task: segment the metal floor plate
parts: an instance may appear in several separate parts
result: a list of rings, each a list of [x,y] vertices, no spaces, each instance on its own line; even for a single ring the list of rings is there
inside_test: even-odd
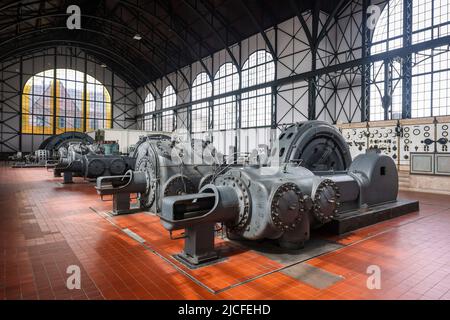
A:
[[[337,275],[316,267],[310,265],[306,263],[300,263],[287,268],[281,271],[281,272],[298,280],[316,288],[321,290],[325,289],[334,284],[344,279],[344,277]]]

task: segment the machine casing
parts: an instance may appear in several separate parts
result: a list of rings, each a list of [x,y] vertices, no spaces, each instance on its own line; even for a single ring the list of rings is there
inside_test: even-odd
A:
[[[259,240],[268,239],[277,240],[280,245],[287,248],[299,248],[309,239],[311,230],[326,224],[349,212],[361,213],[375,206],[386,204],[395,205],[398,193],[398,175],[394,161],[389,157],[374,151],[359,155],[352,163],[348,147],[339,132],[330,124],[320,121],[309,121],[288,127],[281,133],[278,147],[271,150],[270,167],[252,166],[231,169],[216,177],[197,194],[167,197],[163,199],[161,222],[168,231],[183,229],[191,236],[185,238],[185,249],[178,257],[192,266],[217,258],[217,253],[214,249],[214,223],[224,223],[228,238],[236,240]],[[199,239],[203,239],[202,245],[198,247]]]

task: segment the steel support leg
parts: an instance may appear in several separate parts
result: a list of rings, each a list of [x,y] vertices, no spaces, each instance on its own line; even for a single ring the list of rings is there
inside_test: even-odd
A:
[[[73,183],[73,173],[69,171],[65,171],[63,174],[63,183],[65,184],[69,184]]]
[[[128,193],[119,193],[117,194],[113,194],[113,214],[118,215],[123,214],[130,213],[130,194]]]
[[[218,250],[215,250],[214,243],[214,232],[215,223],[209,223],[190,227],[185,229],[185,239],[184,250],[178,257],[183,260],[185,260],[188,264],[197,265],[212,261],[219,258]]]

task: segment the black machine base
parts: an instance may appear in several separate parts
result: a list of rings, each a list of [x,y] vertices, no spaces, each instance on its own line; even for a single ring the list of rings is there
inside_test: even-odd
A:
[[[353,211],[342,214],[337,218],[324,226],[324,229],[338,235],[342,234],[371,225],[410,213],[415,212],[419,210],[419,202],[415,200],[397,200],[397,201],[368,208],[366,211]]]
[[[13,168],[43,168],[47,166],[44,164],[32,164],[20,163],[16,163],[11,166]]]
[[[214,243],[215,233],[215,223],[204,223],[206,224],[193,225],[185,228],[184,241],[184,251],[174,256],[178,260],[190,268],[196,268],[218,261],[220,257],[220,253],[215,247]]]
[[[73,173],[69,171],[64,171],[63,174],[63,184],[69,184],[73,183]]]
[[[217,255],[212,255],[209,259],[205,259],[200,262],[200,263],[196,264],[192,263],[191,259],[184,254],[185,253],[179,253],[181,254],[176,254],[172,256],[176,259],[176,260],[184,265],[190,269],[196,269],[207,266],[219,263],[223,261],[227,260],[227,257],[220,257],[219,253],[215,254]]]
[[[134,213],[138,212],[142,210],[140,206],[132,207],[130,200],[130,194],[128,193],[119,193],[117,194],[113,194],[113,206],[112,215],[121,215]]]
[[[127,210],[116,210],[108,211],[108,214],[111,216],[116,216],[132,214],[140,212],[142,212],[142,208],[138,207],[134,208],[131,208]]]

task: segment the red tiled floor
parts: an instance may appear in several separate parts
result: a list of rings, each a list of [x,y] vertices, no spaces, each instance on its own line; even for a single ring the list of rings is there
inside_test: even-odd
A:
[[[214,291],[223,290],[230,286],[236,285],[242,282],[265,274],[274,271],[283,267],[280,263],[273,261],[250,250],[244,250],[229,242],[218,239],[216,241],[216,246],[226,252],[226,260],[219,263],[203,267],[195,270],[191,270],[171,257],[183,250],[184,242],[182,239],[176,240],[170,240],[168,233],[162,226],[157,216],[141,213],[131,215],[117,216],[110,219],[121,228],[127,228],[134,232],[146,240],[148,246],[171,261],[184,271]]]
[[[156,217],[140,214],[115,217],[109,221],[91,209],[104,212],[111,208],[111,202],[102,202],[91,185],[78,179],[74,185],[64,185],[43,169],[13,169],[0,165],[0,299],[450,299],[450,197],[415,193],[401,193],[402,198],[418,199],[422,202],[420,211],[356,231],[341,237],[328,237],[346,246],[337,250],[310,260],[309,264],[335,274],[341,275],[345,278],[322,291],[279,272],[260,276],[281,266],[277,263],[252,251],[236,252],[225,262],[192,271],[174,263],[170,255],[181,250],[182,242],[169,240],[166,231],[162,229]],[[71,265],[78,265],[81,270],[81,290],[70,290],[66,288],[67,268]],[[369,265],[378,265],[381,270],[381,290],[368,290],[366,283],[368,275],[366,271]],[[145,239],[148,247],[143,246],[120,230],[126,226]],[[226,287],[255,276],[262,277],[231,288]],[[214,290],[226,289],[215,294],[199,284],[199,282]],[[195,283],[187,274],[199,281]]]

